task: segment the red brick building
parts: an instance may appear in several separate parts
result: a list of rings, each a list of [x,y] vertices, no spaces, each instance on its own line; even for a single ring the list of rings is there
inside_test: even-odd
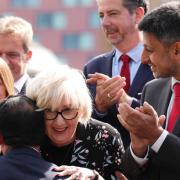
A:
[[[99,21],[96,4],[96,0],[1,0],[1,4],[0,9],[1,15],[14,15],[22,17],[32,23],[34,31],[34,39],[53,51],[60,59],[74,67],[82,68],[85,63],[92,57],[100,53],[102,48],[101,42],[102,36],[101,30],[99,27]]]
[[[13,15],[20,16],[32,23],[34,31],[34,39],[54,52],[58,56],[60,60],[77,68],[82,68],[85,63],[92,57],[97,55],[110,48],[101,31],[100,24],[98,16],[96,4],[96,0],[1,0],[0,11],[2,16],[8,14]],[[151,8],[160,4],[168,0],[150,0]]]

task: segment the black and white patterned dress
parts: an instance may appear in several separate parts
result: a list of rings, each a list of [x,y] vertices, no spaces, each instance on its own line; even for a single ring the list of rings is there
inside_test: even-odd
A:
[[[74,143],[62,148],[60,148],[53,146],[48,138],[46,140],[43,146],[41,147],[42,155],[46,160],[54,163],[58,165],[58,166],[63,165],[71,165],[75,166],[84,167],[97,170],[105,179],[115,179],[114,174],[115,170],[120,169],[121,160],[124,152],[124,148],[119,132],[110,125],[93,119],[91,119],[85,124],[79,123],[77,127],[76,134],[76,138]]]

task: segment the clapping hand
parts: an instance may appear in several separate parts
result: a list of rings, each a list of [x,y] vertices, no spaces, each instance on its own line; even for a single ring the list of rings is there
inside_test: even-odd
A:
[[[122,95],[124,91],[123,88],[125,85],[125,78],[120,76],[116,76],[111,78],[106,75],[100,73],[96,73],[94,74],[90,74],[88,75],[89,79],[87,79],[87,83],[92,84],[96,84],[96,95],[95,99],[96,109],[100,112],[105,112],[109,109],[108,108],[115,104],[119,102],[119,100]]]

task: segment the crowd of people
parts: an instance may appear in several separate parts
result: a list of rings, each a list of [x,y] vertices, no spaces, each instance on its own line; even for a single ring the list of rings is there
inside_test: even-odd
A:
[[[43,70],[31,79],[27,72],[26,66],[33,53],[30,47],[33,37],[33,30],[31,24],[21,17],[9,16],[0,18],[0,149],[1,153],[0,160],[0,179],[7,180],[67,179],[71,180],[153,180],[178,180],[180,176],[178,169],[180,158],[179,147],[180,125],[180,1],[173,1],[162,5],[148,12],[148,0],[96,0],[102,27],[107,39],[115,47],[112,51],[98,56],[89,61],[84,67],[82,71],[66,65],[60,65]]]

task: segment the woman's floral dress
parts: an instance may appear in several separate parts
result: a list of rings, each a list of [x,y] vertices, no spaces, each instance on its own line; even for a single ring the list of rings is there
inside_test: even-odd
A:
[[[62,165],[63,164],[77,166],[84,167],[97,170],[105,179],[115,179],[114,173],[116,169],[120,169],[121,159],[124,152],[124,147],[120,135],[117,130],[110,125],[93,119],[91,119],[85,124],[79,123],[77,129],[75,142],[67,147],[63,153],[59,147],[53,147],[48,138],[41,148],[43,157],[47,160],[54,163],[58,165]],[[66,158],[66,162],[65,159],[62,158]],[[68,154],[68,159],[67,157]]]

